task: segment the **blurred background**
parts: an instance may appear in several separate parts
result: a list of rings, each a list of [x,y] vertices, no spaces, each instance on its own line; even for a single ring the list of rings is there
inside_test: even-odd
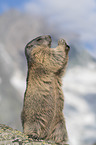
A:
[[[22,127],[20,117],[21,112],[23,103],[24,92],[26,87],[27,65],[25,56],[24,52],[25,46],[29,41],[38,36],[47,34],[51,35],[53,40],[52,47],[56,47],[58,39],[63,38],[67,41],[71,48],[69,55],[69,62],[66,73],[63,79],[63,89],[65,98],[64,113],[66,120],[67,128],[69,137],[70,145],[93,145],[96,141],[96,0],[59,0],[0,0],[0,123],[9,125],[9,126],[22,131]]]

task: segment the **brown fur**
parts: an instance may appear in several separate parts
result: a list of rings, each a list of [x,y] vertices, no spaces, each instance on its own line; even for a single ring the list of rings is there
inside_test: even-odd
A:
[[[64,104],[64,98],[63,93],[61,87],[62,83],[61,82],[61,78],[65,70],[66,65],[68,61],[68,54],[69,48],[64,39],[59,40],[58,42],[58,46],[55,48],[49,48],[51,45],[51,37],[48,35],[44,36],[41,36],[28,43],[25,49],[25,52],[28,64],[28,65],[27,86],[24,99],[24,104],[23,108],[22,115],[21,115],[24,132],[26,134],[33,138],[39,139],[52,140],[56,142],[56,143],[63,144],[68,141],[66,128],[65,124],[65,120],[63,116],[63,112],[62,112]]]

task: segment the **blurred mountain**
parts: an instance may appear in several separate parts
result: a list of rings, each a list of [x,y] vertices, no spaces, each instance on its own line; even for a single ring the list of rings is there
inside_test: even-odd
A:
[[[27,42],[40,35],[50,34],[53,38],[53,42],[52,47],[55,47],[59,38],[62,37],[58,34],[58,31],[43,18],[38,16],[33,15],[29,15],[25,13],[21,13],[14,10],[12,10],[0,16],[0,123],[6,124],[10,126],[19,130],[22,130],[20,119],[20,113],[22,109],[23,102],[23,98],[26,85],[27,67],[26,59],[24,52],[24,48]],[[63,38],[67,39],[71,47],[69,55],[69,63],[67,72],[65,76],[64,83],[65,101],[66,99],[65,109],[67,114],[65,114],[67,119],[68,125],[68,129],[70,136],[70,140],[74,141],[70,144],[79,145],[78,140],[82,141],[82,145],[88,141],[89,137],[82,139],[81,135],[84,130],[86,135],[87,127],[94,128],[94,120],[91,127],[91,120],[88,127],[84,126],[83,121],[79,122],[80,118],[86,116],[90,112],[90,116],[95,114],[94,109],[91,103],[94,98],[94,106],[96,106],[96,96],[96,88],[96,83],[95,79],[96,69],[96,59],[91,56],[82,46],[81,44],[75,41],[70,41],[73,35],[75,40],[75,34],[67,35],[66,34],[62,36]],[[76,128],[78,128],[78,123],[80,123],[79,132],[76,132]],[[84,109],[87,110],[83,113],[81,109],[77,107],[85,108]],[[93,128],[91,136],[96,133],[96,132]],[[74,123],[71,119],[75,117],[74,114],[78,117],[74,119]],[[94,141],[93,135],[90,140]],[[80,131],[80,127],[83,126],[83,129]],[[66,96],[70,96],[67,99]],[[86,107],[82,107],[82,104]],[[90,96],[92,97],[90,101]],[[73,96],[73,101],[71,100]],[[71,121],[72,127],[70,124]]]
[[[51,34],[51,35],[53,38],[53,46],[55,42],[56,44],[58,40],[58,30],[57,33],[53,26],[48,25],[44,18],[35,16],[33,15],[23,14],[17,11],[13,10],[10,11],[0,16],[0,41],[4,46],[6,49],[6,50],[10,55],[14,61],[14,63],[17,63],[20,68],[24,69],[25,67],[25,61],[24,52],[24,48],[28,41],[40,35],[47,34]],[[81,64],[83,65],[87,64],[93,60],[92,56],[84,49],[81,49],[81,46],[75,43],[75,45],[71,43],[70,58],[70,62],[72,65]],[[66,36],[69,37],[69,42],[70,40],[70,36]],[[65,38],[67,37],[65,36],[61,36]]]

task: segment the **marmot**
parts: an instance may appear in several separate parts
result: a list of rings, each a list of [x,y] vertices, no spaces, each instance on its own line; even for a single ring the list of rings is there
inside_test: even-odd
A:
[[[39,139],[52,140],[56,142],[57,143],[62,144],[66,143],[68,139],[67,134],[67,132],[65,122],[63,115],[64,98],[63,93],[61,87],[62,83],[61,82],[61,78],[65,70],[67,62],[68,62],[68,57],[69,47],[63,38],[58,41],[58,46],[55,48],[51,48],[51,38],[48,34],[43,36],[37,37],[38,38],[34,39],[27,44],[25,48],[25,53],[27,60],[28,65],[27,84],[25,93],[24,100],[23,110],[21,116],[24,133],[33,138],[34,139]]]

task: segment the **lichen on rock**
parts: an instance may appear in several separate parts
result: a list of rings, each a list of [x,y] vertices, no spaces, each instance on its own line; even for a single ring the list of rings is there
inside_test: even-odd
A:
[[[10,127],[6,125],[2,124],[0,124],[0,145],[8,145],[6,144],[11,145],[55,145],[55,143],[47,141],[41,140],[43,141],[35,141],[30,138],[27,137],[29,136],[27,136],[23,133],[17,130],[13,129]]]

